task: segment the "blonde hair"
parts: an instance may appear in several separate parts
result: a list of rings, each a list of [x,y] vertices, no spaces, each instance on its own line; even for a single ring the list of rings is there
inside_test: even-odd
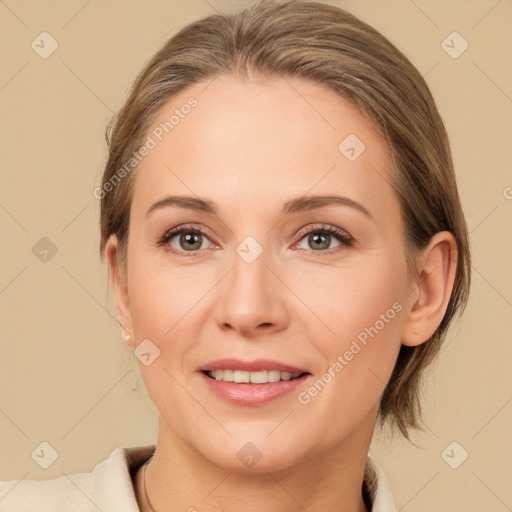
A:
[[[160,108],[174,95],[196,83],[228,73],[246,80],[253,74],[263,77],[292,76],[311,79],[329,88],[358,107],[360,111],[375,121],[391,151],[395,165],[391,181],[401,205],[408,270],[413,271],[416,256],[436,232],[447,230],[453,234],[458,248],[458,260],[454,286],[444,318],[433,335],[427,342],[415,347],[401,346],[394,370],[381,398],[379,413],[380,427],[387,420],[409,440],[408,428],[420,429],[421,409],[421,379],[424,369],[436,358],[451,321],[464,310],[469,296],[471,260],[467,228],[459,198],[447,134],[429,89],[422,76],[406,57],[378,31],[342,9],[321,3],[291,0],[280,3],[265,0],[254,3],[245,9],[229,15],[215,14],[189,24],[170,38],[145,66],[136,79],[124,105],[105,131],[109,152],[102,179],[102,187],[110,181],[138,148]],[[125,274],[131,200],[135,169],[101,197],[100,227],[101,231],[100,254],[103,261],[105,245],[110,235],[115,234],[119,242],[117,264]]]

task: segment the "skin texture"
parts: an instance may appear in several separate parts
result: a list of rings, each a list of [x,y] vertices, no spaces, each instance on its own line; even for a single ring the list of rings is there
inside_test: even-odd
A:
[[[389,184],[392,167],[388,149],[375,127],[352,104],[318,83],[298,78],[241,80],[228,75],[183,90],[161,109],[148,134],[193,95],[199,103],[138,165],[131,211],[127,277],[115,265],[117,241],[114,235],[107,242],[106,253],[118,318],[131,336],[127,343],[132,350],[147,337],[162,351],[151,365],[138,364],[150,396],[161,415],[155,456],[147,468],[146,489],[156,511],[229,511],[336,510],[348,512],[365,511],[361,490],[364,468],[382,392],[392,372],[401,343],[412,346],[425,342],[437,328],[446,310],[455,275],[456,247],[451,233],[439,232],[420,256],[416,275],[407,276],[403,231],[398,200]],[[295,392],[260,407],[233,405],[211,393],[198,370],[204,362],[229,356],[247,360],[267,358],[295,365],[312,373],[299,391],[307,390],[347,351],[358,334],[378,321],[396,302],[401,308],[307,405],[300,403]],[[363,204],[372,218],[347,205],[332,205],[283,215],[281,209],[286,201],[306,195],[341,195]],[[216,203],[217,215],[174,207],[159,209],[146,216],[149,206],[169,195],[195,196]],[[180,254],[155,245],[167,230],[185,223],[206,232],[191,252],[178,234],[166,243]],[[348,160],[337,147],[349,134],[355,134],[367,147],[355,161]],[[254,238],[264,251],[250,264],[235,251],[248,235]],[[307,235],[322,234],[322,225],[339,227],[356,240],[351,247],[327,233],[323,244]],[[258,448],[262,458],[251,468],[243,466],[236,453],[249,441]],[[135,480],[141,511],[151,510],[141,493],[141,472]],[[299,235],[304,227],[312,233]]]

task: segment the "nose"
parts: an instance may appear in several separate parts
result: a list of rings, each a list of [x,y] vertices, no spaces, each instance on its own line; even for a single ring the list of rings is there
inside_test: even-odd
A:
[[[235,251],[233,259],[233,266],[218,288],[218,299],[216,309],[216,321],[221,330],[226,331],[232,330],[246,338],[254,338],[283,330],[288,322],[288,310],[286,306],[286,288],[275,269],[264,250],[255,260],[249,263]]]

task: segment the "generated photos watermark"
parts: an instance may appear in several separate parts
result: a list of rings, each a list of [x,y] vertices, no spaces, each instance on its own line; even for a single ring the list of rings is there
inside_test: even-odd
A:
[[[163,140],[165,136],[178,126],[183,119],[198,105],[198,101],[193,97],[189,97],[186,103],[175,109],[174,112],[167,121],[161,123],[153,129],[150,135],[148,135],[145,141],[118,170],[113,176],[100,187],[96,187],[93,191],[94,197],[100,200],[104,198],[106,194],[114,189],[116,185],[138,165],[149,153],[153,149]]]
[[[300,404],[306,405],[326,387],[350,362],[354,357],[362,351],[362,349],[368,345],[369,338],[373,339],[403,308],[399,302],[395,302],[385,313],[380,314],[379,318],[372,326],[364,328],[351,343],[350,347],[342,354],[337,356],[336,360],[320,378],[305,391],[300,392],[297,398]]]

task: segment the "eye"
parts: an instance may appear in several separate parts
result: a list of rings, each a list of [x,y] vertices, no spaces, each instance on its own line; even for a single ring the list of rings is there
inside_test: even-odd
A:
[[[354,246],[355,240],[347,232],[334,226],[321,224],[300,231],[297,236],[301,239],[305,239],[306,243],[314,249],[303,249],[311,253],[330,254]],[[159,247],[163,246],[168,251],[185,256],[196,256],[202,250],[209,248],[216,244],[210,243],[210,246],[205,242],[210,240],[205,232],[201,229],[194,226],[187,225],[182,225],[169,230],[155,243]],[[338,241],[338,245],[333,248],[329,247],[334,239]],[[297,243],[293,248],[300,247]]]
[[[193,256],[200,250],[212,246],[212,244],[204,246],[205,241],[209,239],[204,231],[198,228],[184,225],[173,228],[165,233],[157,243],[157,246],[164,246],[166,250],[188,256]]]
[[[306,250],[312,253],[325,253],[330,254],[349,247],[353,247],[355,240],[348,233],[341,229],[334,226],[326,225],[321,225],[301,231],[298,236],[305,240],[309,247],[313,247],[313,249],[306,248]],[[333,238],[338,241],[338,245],[333,248],[330,248]],[[298,245],[293,246],[298,248]]]

